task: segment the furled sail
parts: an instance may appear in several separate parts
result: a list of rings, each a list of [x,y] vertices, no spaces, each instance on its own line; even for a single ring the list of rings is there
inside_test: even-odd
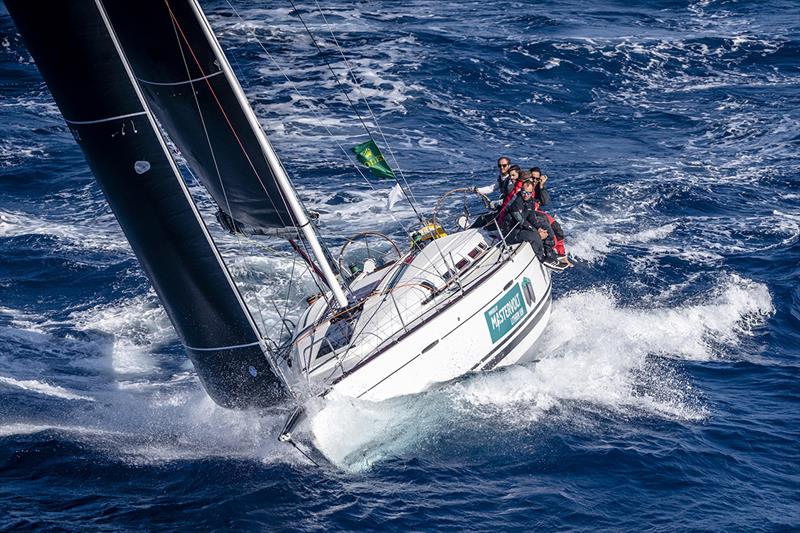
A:
[[[286,227],[296,225],[260,144],[253,124],[248,122],[246,111],[237,99],[238,82],[224,71],[226,61],[203,15],[192,0],[138,0],[134,1],[105,0],[104,5],[112,25],[152,110],[221,209],[238,222],[257,229]]]
[[[29,0],[6,0],[6,5],[64,117],[103,190],[144,271],[148,275],[210,396],[219,404],[232,407],[271,405],[286,392],[263,348],[258,330],[232,281],[161,138],[152,115],[132,78],[100,0],[77,0],[54,2]],[[234,198],[250,222],[273,223],[281,217],[253,208],[242,191]],[[178,92],[192,89],[178,85],[163,89]],[[239,172],[238,165],[225,165],[224,172]],[[221,127],[215,119],[209,121],[210,128]],[[154,76],[156,80],[171,82],[176,79]],[[138,2],[117,2],[133,8]],[[174,122],[183,116],[176,113]]]

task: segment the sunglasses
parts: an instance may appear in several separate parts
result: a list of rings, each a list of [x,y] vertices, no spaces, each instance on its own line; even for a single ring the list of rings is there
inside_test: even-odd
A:
[[[510,165],[510,163],[505,163],[507,164],[498,164],[498,167],[501,168],[509,167]]]

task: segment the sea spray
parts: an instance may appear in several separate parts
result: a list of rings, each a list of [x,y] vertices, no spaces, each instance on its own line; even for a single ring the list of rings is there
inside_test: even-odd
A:
[[[709,413],[698,390],[669,360],[707,360],[726,356],[714,348],[721,340],[733,345],[774,311],[766,286],[732,275],[703,298],[707,303],[659,308],[622,307],[610,290],[600,288],[573,292],[555,301],[549,328],[533,349],[542,357],[538,363],[469,376],[419,394],[376,403],[335,396],[317,407],[309,422],[316,444],[331,462],[345,469],[363,470],[380,460],[409,453],[422,443],[450,430],[453,419],[468,425],[476,419],[497,429],[522,428],[544,422],[552,415],[568,421],[576,403],[592,405],[611,413],[691,421],[703,420]]]

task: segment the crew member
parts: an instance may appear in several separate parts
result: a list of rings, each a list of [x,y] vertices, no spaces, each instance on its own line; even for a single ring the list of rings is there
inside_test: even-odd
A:
[[[498,159],[498,164],[499,174],[497,180],[497,186],[502,199],[507,193],[509,177],[509,172],[511,165],[510,160],[507,156],[503,156]]]
[[[545,265],[559,270],[565,268],[558,261],[554,248],[555,237],[546,218],[536,211],[536,203],[533,198],[534,188],[533,183],[529,181],[524,183],[519,193],[507,206],[507,212],[502,222],[507,242],[514,244],[524,242],[530,243],[536,256]]]
[[[549,205],[551,199],[549,193],[546,188],[546,183],[548,179],[547,175],[542,173],[539,167],[534,167],[530,169],[531,178],[534,183],[535,188],[534,193],[534,199],[538,201],[541,206]]]

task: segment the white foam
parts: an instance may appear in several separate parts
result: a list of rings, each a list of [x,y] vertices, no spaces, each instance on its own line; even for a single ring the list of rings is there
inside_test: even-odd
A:
[[[81,331],[106,333],[113,338],[111,353],[107,356],[115,373],[122,374],[148,374],[157,368],[151,354],[159,344],[175,342],[176,337],[164,310],[157,302],[156,296],[152,293],[106,306],[95,307],[85,311],[71,313],[70,318],[76,329]],[[106,361],[81,360],[74,363],[79,366],[101,369],[106,367]]]
[[[602,262],[603,258],[611,251],[611,239],[596,229],[589,229],[571,236],[569,240],[569,255],[590,264],[595,263]]]
[[[635,353],[642,357],[649,354],[657,354],[692,360],[707,360],[722,356],[714,351],[713,343],[726,342],[735,344],[742,334],[746,334],[774,311],[770,294],[765,285],[730,275],[727,280],[715,289],[712,294],[703,296],[701,304],[649,309],[621,308],[610,292],[596,289],[572,294],[557,301],[546,338],[541,350],[546,353],[565,353],[578,347],[585,352],[591,351],[592,347],[610,347],[616,353]]]
[[[53,385],[37,380],[18,380],[10,377],[0,376],[0,383],[16,387],[39,394],[69,400],[73,400],[96,401],[92,397],[80,395],[69,391],[59,386]]]
[[[23,331],[30,331],[39,333],[43,333],[44,331],[41,325],[42,319],[39,317],[30,313],[17,309],[1,306],[0,307],[0,315],[4,315],[8,318],[10,323],[15,329]]]
[[[126,258],[131,252],[127,242],[115,222],[108,219],[102,224],[95,218],[91,224],[76,223],[74,219],[69,223],[46,219],[20,212],[0,210],[0,237],[14,237],[30,235],[39,235],[52,236],[58,238],[64,246],[72,248],[91,249],[126,253]]]
[[[31,145],[22,145],[8,140],[0,141],[0,166],[5,167],[12,167],[24,163],[26,159],[45,157],[47,156],[42,145],[37,144]]]
[[[70,426],[51,424],[11,423],[13,424],[0,425],[0,437],[7,437],[21,435],[28,435],[46,431],[54,431],[79,435],[113,435],[117,432],[112,432],[88,427]]]
[[[222,457],[243,458],[268,462],[276,461],[302,464],[307,462],[289,447],[278,442],[276,437],[285,418],[285,412],[265,413],[224,409],[216,405],[197,385],[190,389],[176,390],[167,388],[155,394],[151,392],[125,391],[114,399],[117,416],[112,420],[106,420],[119,433],[115,438],[97,443],[110,454],[136,464],[153,464],[210,457]]]
[[[500,372],[480,373],[430,392],[375,403],[336,397],[314,407],[309,424],[316,446],[334,463],[343,468],[360,470],[388,456],[406,453],[437,433],[445,432],[454,419],[461,425],[477,419],[479,424],[525,427],[557,414],[564,423],[589,423],[581,412],[594,410],[690,421],[703,420],[709,413],[692,384],[675,369],[672,359],[699,361],[728,357],[723,346],[737,344],[775,310],[766,286],[730,274],[711,294],[703,296],[703,303],[651,308],[626,307],[608,290],[595,289],[573,293],[556,300],[547,333],[535,348],[543,359],[535,365],[511,367]]]

